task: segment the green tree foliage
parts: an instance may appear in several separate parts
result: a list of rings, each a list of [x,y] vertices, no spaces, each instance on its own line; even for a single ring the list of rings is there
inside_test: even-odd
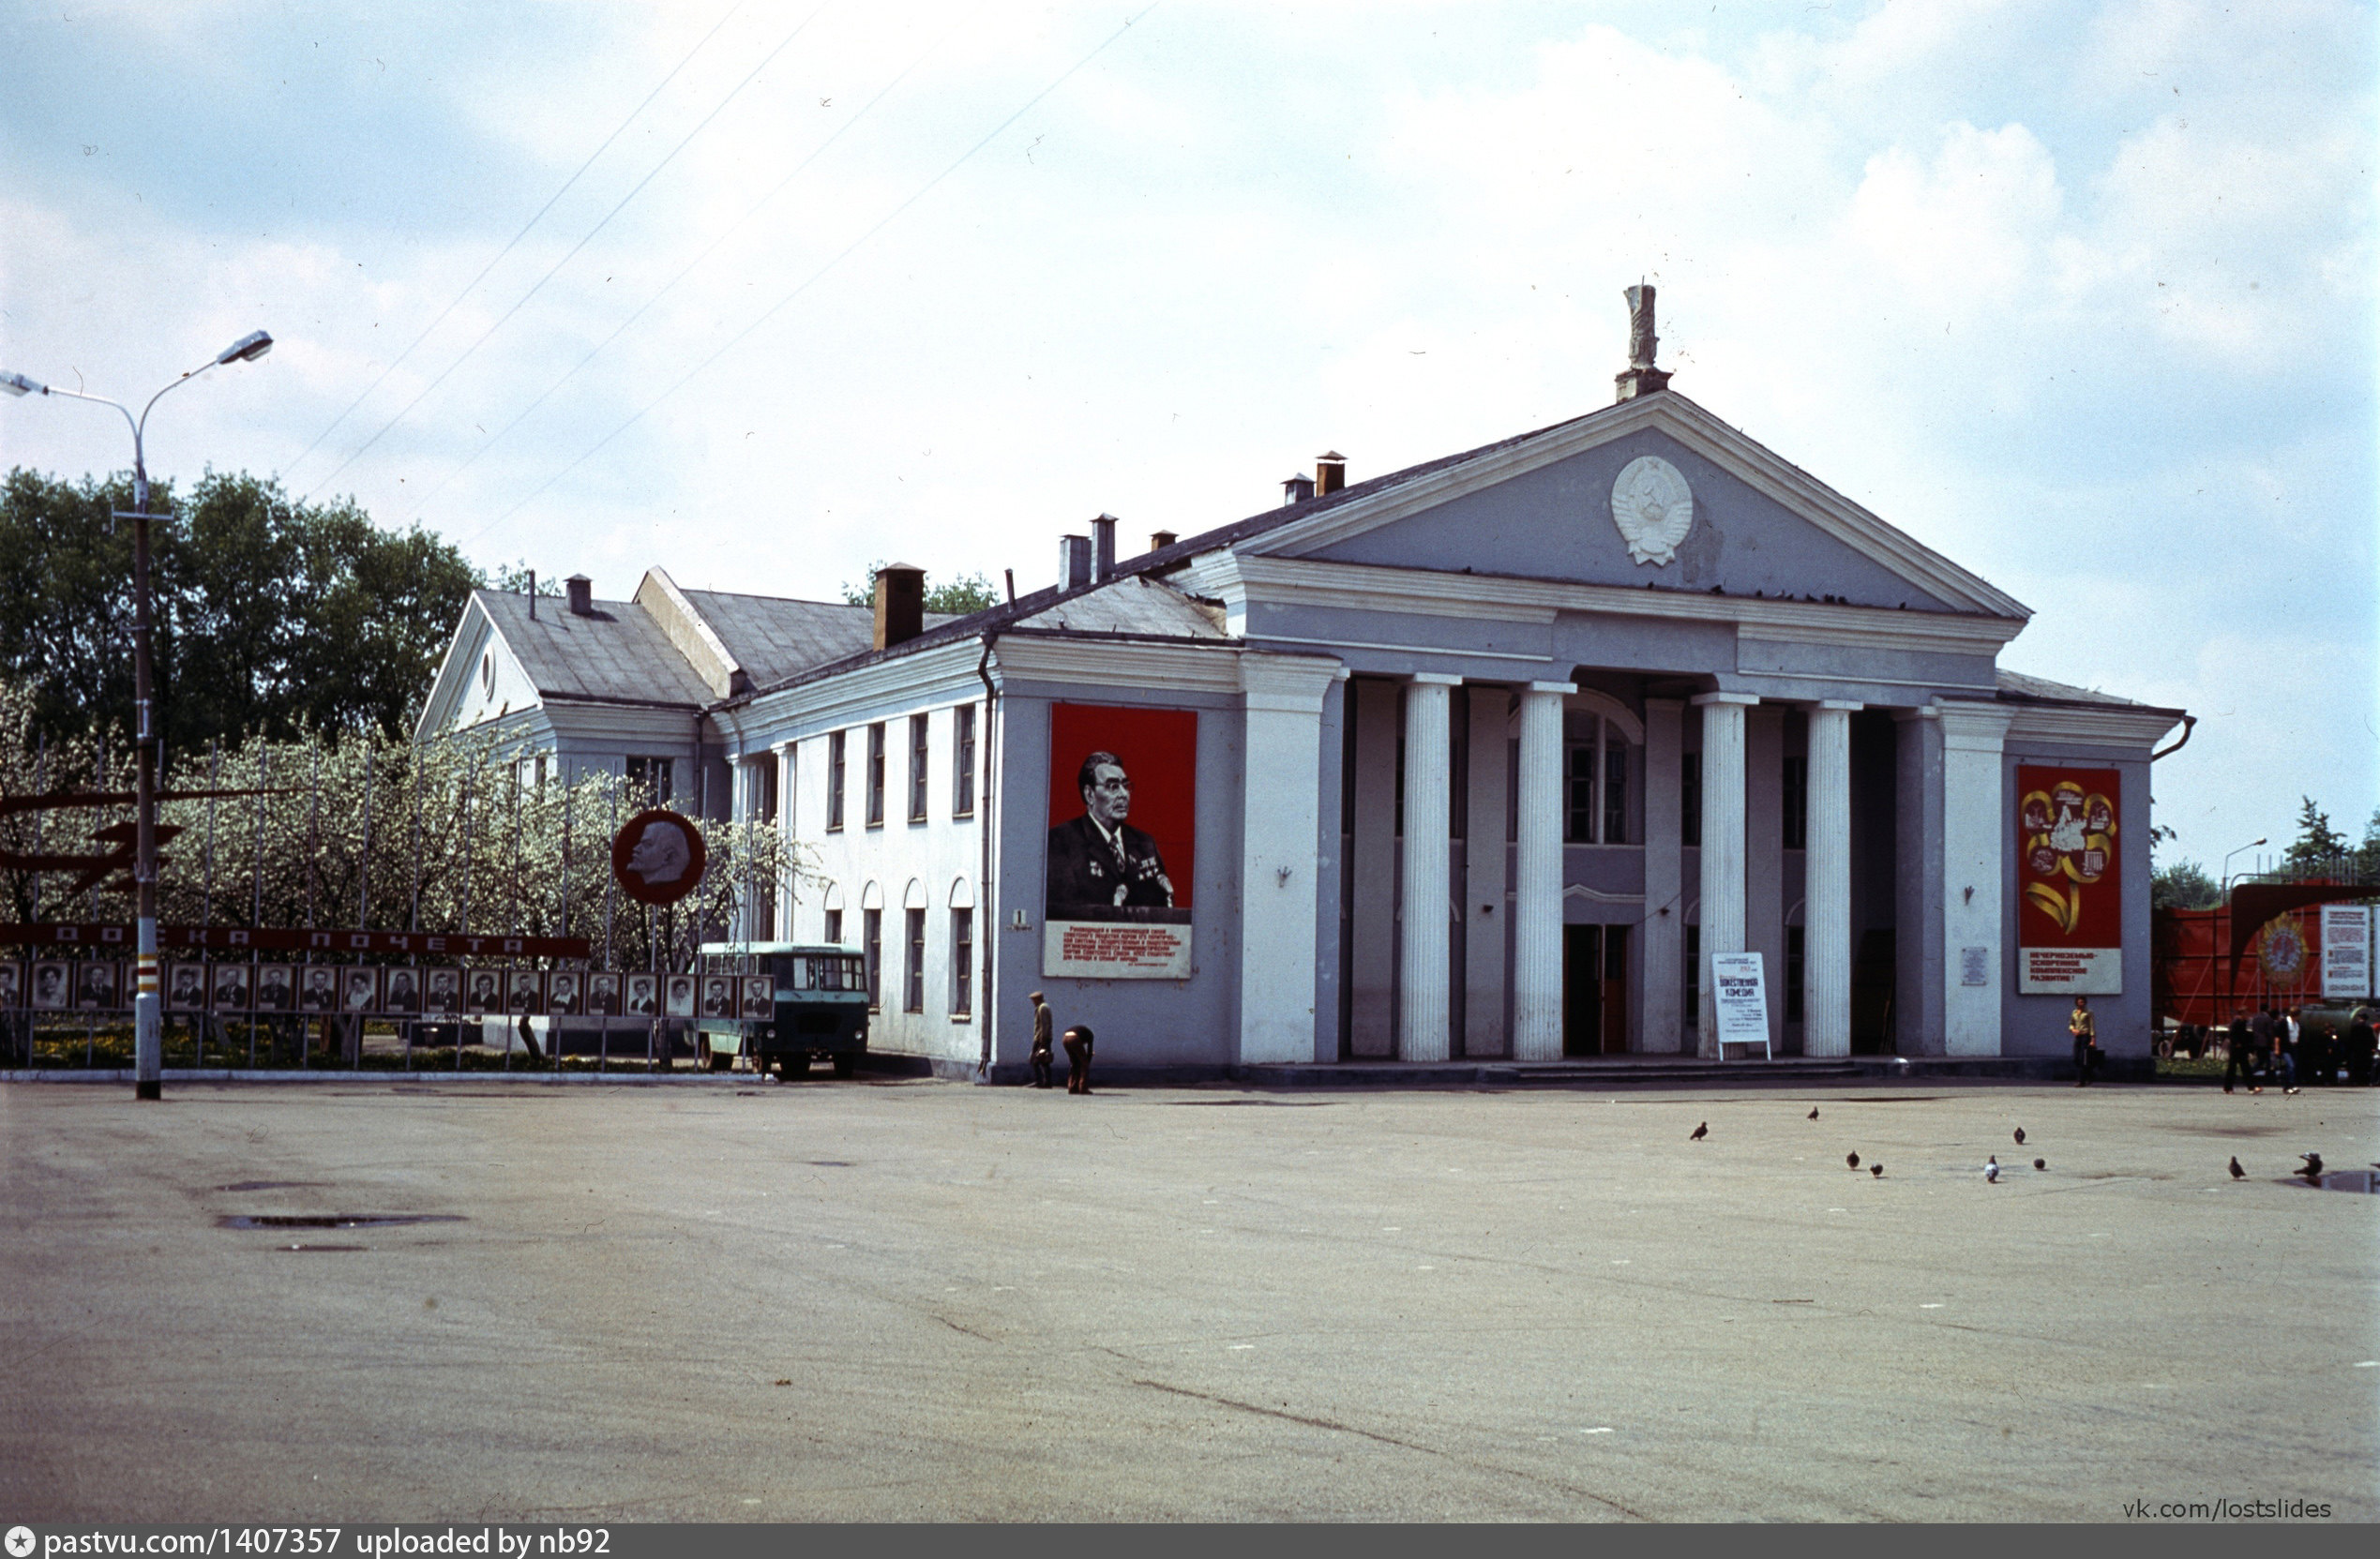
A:
[[[2309,797],[2301,797],[2301,812],[2298,821],[2299,834],[2283,854],[2284,867],[2297,872],[2316,872],[2344,864],[2341,859],[2348,854],[2352,841],[2332,828],[2327,814]]]
[[[979,573],[960,576],[946,584],[929,587],[925,593],[924,610],[931,614],[965,615],[990,607],[1002,600],[989,577]],[[881,560],[870,565],[865,582],[859,584],[846,583],[841,592],[845,603],[855,606],[872,606],[876,580],[884,562]]]
[[[2216,907],[2222,899],[2220,886],[2199,862],[2186,860],[2169,866],[2159,868],[2152,874],[2152,907],[2200,909]]]
[[[287,742],[303,731],[405,733],[478,573],[452,545],[426,531],[384,532],[349,501],[320,506],[291,500],[273,480],[210,472],[178,499],[170,483],[152,484],[151,512],[173,517],[152,527],[154,650],[159,727],[169,752],[186,754],[257,733]],[[17,468],[0,489],[0,573],[11,585],[0,598],[0,673],[31,686],[36,729],[62,738],[128,716],[132,699],[132,526],[109,516],[132,507],[128,476],[69,482]]]

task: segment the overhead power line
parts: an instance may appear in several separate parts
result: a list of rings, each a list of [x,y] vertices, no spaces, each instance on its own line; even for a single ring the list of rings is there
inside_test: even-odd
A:
[[[632,201],[827,8],[832,0],[825,0],[807,15],[614,205],[472,344],[396,414],[306,495],[309,499],[373,446],[399,422],[433,392],[532,299],[549,280],[572,260]]]
[[[1137,12],[953,161],[714,352],[503,514],[463,541],[464,547],[474,543],[516,514],[723,357],[888,226],[1123,36],[1158,7],[1159,0]]]
[[[603,339],[420,498],[406,519],[416,518],[443,490],[519,426],[674,289],[723,244],[768,204],[851,128],[863,120],[941,45],[939,37],[862,107],[738,217]]]
[[[384,382],[546,216],[562,198],[711,40],[742,5],[736,0],[715,24],[559,187],[473,279],[467,283],[409,345],[393,359],[374,381],[281,471],[283,476],[302,463]]]

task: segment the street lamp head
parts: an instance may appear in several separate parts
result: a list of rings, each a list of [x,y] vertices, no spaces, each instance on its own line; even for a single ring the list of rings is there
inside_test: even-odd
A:
[[[29,393],[47,394],[47,386],[23,375],[12,372],[0,372],[0,389],[4,389],[11,396],[22,397]]]
[[[266,354],[274,343],[267,332],[256,331],[242,337],[224,350],[215,360],[216,364],[222,365],[237,361],[253,361]]]

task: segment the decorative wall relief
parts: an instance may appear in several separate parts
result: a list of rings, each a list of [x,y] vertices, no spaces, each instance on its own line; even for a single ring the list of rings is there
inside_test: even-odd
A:
[[[1636,563],[1668,564],[1694,527],[1695,514],[1692,493],[1686,479],[1673,465],[1656,456],[1637,457],[1623,468],[1614,484],[1611,502],[1614,521]]]

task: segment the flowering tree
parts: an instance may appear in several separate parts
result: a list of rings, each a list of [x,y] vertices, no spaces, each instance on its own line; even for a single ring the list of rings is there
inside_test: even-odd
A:
[[[292,741],[252,740],[180,759],[160,778],[161,792],[231,791],[160,802],[159,920],[170,924],[343,928],[589,938],[596,967],[690,968],[701,942],[730,936],[745,904],[773,902],[776,883],[810,877],[807,852],[775,824],[711,823],[703,827],[710,865],[694,893],[657,911],[619,893],[610,875],[610,840],[621,822],[655,801],[648,785],[612,775],[537,783],[494,738],[465,733],[418,746],[369,730],[331,735],[309,730]],[[130,750],[119,729],[59,738],[37,735],[35,697],[23,683],[0,682],[0,803],[98,793],[127,800],[0,813],[0,848],[14,857],[121,854],[124,861],[86,886],[75,869],[9,866],[0,870],[0,887],[16,920],[128,922],[134,915],[128,848],[93,836],[132,819]]]

